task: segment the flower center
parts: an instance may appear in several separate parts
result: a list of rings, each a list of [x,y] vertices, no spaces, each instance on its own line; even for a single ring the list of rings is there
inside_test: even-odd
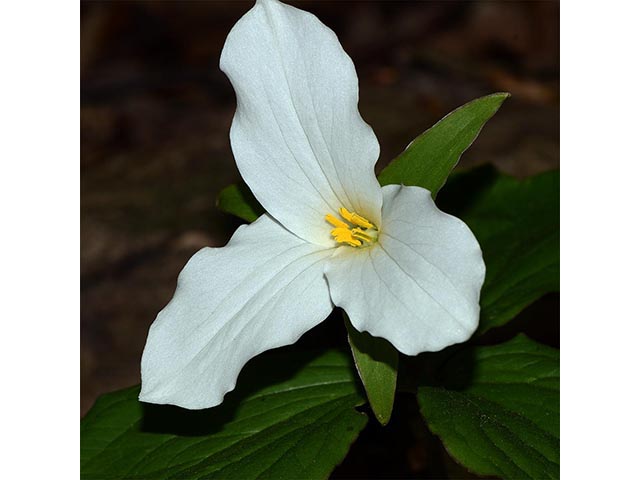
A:
[[[340,215],[346,222],[337,218],[330,214],[325,215],[325,220],[335,227],[331,230],[331,234],[336,242],[356,247],[368,246],[377,241],[378,235],[378,228],[370,221],[354,212],[350,212],[342,206],[339,211]]]

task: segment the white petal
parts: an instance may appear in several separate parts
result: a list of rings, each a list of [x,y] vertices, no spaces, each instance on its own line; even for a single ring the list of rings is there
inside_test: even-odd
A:
[[[479,317],[479,296],[485,273],[485,267],[479,245],[473,234],[462,221],[438,210],[428,191],[421,188],[391,185],[383,187],[382,223],[378,245],[363,249],[341,247],[327,263],[326,272],[333,302],[346,311],[356,329],[387,339],[401,352],[412,355],[427,351],[438,351],[452,344],[466,341],[477,328]]]
[[[374,173],[374,165],[379,155],[379,146],[373,131],[362,119],[358,111],[358,81],[353,63],[342,48],[335,34],[313,15],[273,0],[259,0],[255,6],[239,20],[228,36],[221,56],[220,67],[228,76],[236,92],[238,106],[231,129],[231,142],[235,158],[242,176],[264,208],[288,229],[302,238],[322,245],[331,246],[330,227],[323,218],[328,212],[337,215],[340,207],[355,211],[379,225],[382,193]]]
[[[297,238],[265,214],[251,225],[239,227],[226,247],[202,249],[191,258],[179,276],[177,289],[172,300],[160,313],[150,329],[142,360],[142,388],[140,400],[151,403],[172,404],[191,409],[207,408],[221,403],[225,394],[234,388],[238,374],[247,361],[265,350],[293,343],[305,332],[325,319],[333,308],[323,273],[323,263],[332,252]]]

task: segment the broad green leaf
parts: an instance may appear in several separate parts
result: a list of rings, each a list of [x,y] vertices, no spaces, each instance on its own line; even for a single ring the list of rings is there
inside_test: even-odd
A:
[[[485,123],[495,114],[505,99],[509,97],[509,93],[495,93],[472,101],[451,112],[432,127],[413,140],[406,149],[385,168],[378,177],[381,185],[394,184],[414,185],[428,189],[434,198],[459,160],[461,156],[477,137]]]
[[[389,422],[392,413],[395,396],[398,360],[398,352],[389,342],[382,338],[374,337],[366,332],[358,332],[353,326],[345,313],[344,318],[348,334],[348,339],[357,369],[365,389],[369,403],[378,421],[384,426]]]
[[[431,431],[440,437],[449,453],[459,462],[474,472],[483,475],[496,475],[503,478],[531,479],[559,478],[559,350],[538,344],[522,335],[508,342],[497,346],[469,348],[459,352],[444,366],[442,387],[430,386],[418,389],[420,409]]]
[[[217,200],[217,207],[223,211],[229,213],[249,222],[255,221],[264,211],[262,207],[245,184],[233,184],[226,187],[220,191]]]
[[[343,353],[329,352],[317,357],[278,352],[262,356],[242,371],[236,391],[229,394],[221,406],[209,410],[191,411],[173,407],[142,404],[137,400],[139,386],[102,396],[81,422],[81,478],[109,479],[136,478],[170,479],[205,478],[244,479],[267,478],[326,478],[337,464],[344,458],[351,444],[367,422],[366,416],[353,408],[364,403],[349,358]]]
[[[559,213],[559,171],[548,172],[522,180],[499,174],[492,167],[482,167],[463,174],[454,175],[439,195],[439,205],[445,211],[463,219],[475,234],[482,248],[487,271],[481,297],[481,318],[478,333],[482,333],[494,327],[504,324],[513,318],[528,305],[546,293],[559,291],[560,234]]]

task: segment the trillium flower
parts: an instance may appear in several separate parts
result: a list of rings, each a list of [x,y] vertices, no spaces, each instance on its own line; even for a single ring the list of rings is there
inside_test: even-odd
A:
[[[437,350],[467,340],[478,326],[479,296],[485,273],[481,250],[472,232],[462,221],[438,210],[428,190],[411,186],[391,185],[380,187],[373,169],[379,155],[379,144],[370,126],[363,121],[358,110],[358,81],[354,66],[333,32],[312,15],[274,0],[260,0],[240,19],[229,34],[221,55],[220,68],[229,78],[237,95],[237,108],[230,131],[231,145],[240,173],[267,213],[250,225],[240,226],[224,248],[203,248],[191,258],[179,276],[175,295],[151,326],[142,359],[142,401],[200,409],[218,405],[234,387],[240,371],[249,360],[264,351],[296,342],[300,336],[324,320],[336,306],[345,310],[356,329],[386,339],[407,356]]]

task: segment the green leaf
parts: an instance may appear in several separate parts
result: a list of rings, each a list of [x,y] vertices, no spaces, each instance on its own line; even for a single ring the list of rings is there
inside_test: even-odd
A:
[[[255,221],[265,211],[245,184],[240,184],[233,184],[226,187],[220,191],[217,200],[217,207],[223,211],[229,213],[249,222]]]
[[[413,185],[425,188],[432,192],[434,198],[459,160],[461,156],[477,137],[485,123],[495,114],[505,99],[509,97],[509,93],[496,93],[472,101],[462,106],[450,113],[429,129],[412,141],[407,148],[384,169],[379,176],[379,180],[382,185],[393,184]]]
[[[431,431],[440,437],[449,453],[463,465],[480,475],[496,475],[503,478],[559,478],[559,350],[538,344],[524,336],[520,336],[499,346],[469,348],[458,353],[446,365],[443,372],[444,387],[426,386],[417,390],[420,409]]]
[[[463,219],[475,234],[482,248],[487,271],[481,297],[481,318],[477,334],[508,322],[527,306],[545,294],[559,290],[560,249],[559,194],[559,172],[552,171],[522,180],[499,174],[491,167],[483,167],[464,174],[454,175],[439,195],[439,204],[442,209]]]
[[[359,332],[352,325],[346,314],[343,315],[348,333],[349,342],[357,370],[364,386],[371,407],[379,423],[384,426],[389,422],[392,413],[395,396],[398,360],[398,352],[387,340],[373,336],[366,332]]]
[[[277,478],[326,478],[337,464],[344,458],[350,446],[366,423],[367,417],[353,408],[364,403],[349,358],[343,353],[329,352],[315,358],[307,354],[300,356],[278,353],[259,357],[259,361],[251,363],[242,373],[236,391],[229,393],[221,406],[209,410],[191,411],[174,407],[143,404],[137,401],[139,386],[102,396],[81,422],[81,478],[111,479],[150,478],[156,479],[217,478],[234,479]]]

